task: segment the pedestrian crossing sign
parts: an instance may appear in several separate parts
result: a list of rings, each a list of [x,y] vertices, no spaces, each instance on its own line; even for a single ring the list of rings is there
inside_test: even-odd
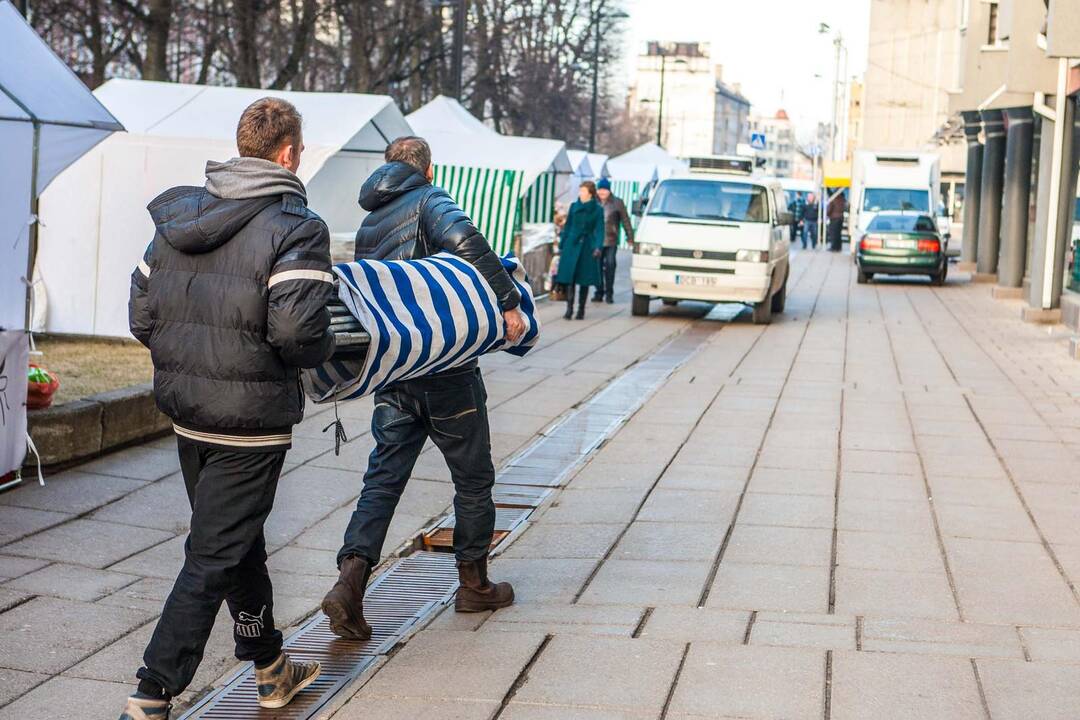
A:
[[[751,133],[750,146],[756,150],[764,150],[766,147],[766,137],[764,133]]]

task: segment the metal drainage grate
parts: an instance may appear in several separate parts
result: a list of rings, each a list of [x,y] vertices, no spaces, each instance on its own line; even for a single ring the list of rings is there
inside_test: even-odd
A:
[[[315,716],[344,687],[402,639],[437,608],[451,599],[458,586],[454,557],[451,553],[420,551],[397,561],[368,585],[364,603],[365,616],[373,627],[373,638],[363,643],[342,640],[330,632],[328,620],[320,611],[283,643],[296,659],[317,660],[322,664],[322,676],[284,709],[264,710],[258,706],[253,668],[248,666],[185,713],[179,720],[307,720]],[[495,546],[521,525],[551,492],[656,391],[662,382],[696,352],[710,332],[698,327],[675,338],[644,361],[638,363],[584,405],[574,411],[510,461],[498,476],[494,494],[498,506]],[[454,520],[452,514],[437,525],[435,531],[452,535]]]
[[[259,708],[253,668],[249,665],[237,673],[218,691],[208,696],[182,716],[180,720],[301,720],[312,717],[343,687],[373,663],[377,656],[386,653],[434,609],[451,598],[457,587],[457,575],[453,556],[443,553],[418,552],[400,560],[371,581],[365,596],[365,617],[373,627],[373,638],[364,642],[342,640],[331,632],[325,615],[318,613],[288,637],[284,644],[290,655],[300,660],[318,660],[322,666],[320,678],[283,709],[270,710]]]

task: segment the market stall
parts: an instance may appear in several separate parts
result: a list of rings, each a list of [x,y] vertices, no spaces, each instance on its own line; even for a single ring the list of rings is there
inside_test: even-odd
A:
[[[9,1],[0,0],[0,141],[5,149],[0,185],[0,486],[7,474],[21,468],[27,449],[26,418],[27,374],[32,310],[27,279],[33,278],[40,230],[37,216],[40,195],[64,169],[112,133],[124,129],[56,55],[40,39]]]
[[[128,337],[127,313],[128,277],[154,232],[146,206],[151,199],[172,185],[203,185],[205,162],[236,156],[235,126],[243,110],[258,98],[277,96],[292,102],[303,116],[305,149],[297,175],[306,183],[310,207],[324,217],[335,239],[350,242],[364,214],[356,199],[361,184],[378,164],[390,139],[412,133],[391,97],[342,93],[310,93],[113,79],[93,93],[127,128],[129,133],[109,138],[59,176],[42,198],[41,271],[49,301],[44,326],[49,332]]]

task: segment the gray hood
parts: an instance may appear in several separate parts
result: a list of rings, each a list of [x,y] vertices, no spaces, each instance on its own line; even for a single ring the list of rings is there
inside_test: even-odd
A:
[[[222,162],[208,161],[206,167],[206,190],[217,198],[241,200],[286,194],[294,194],[307,201],[306,191],[302,182],[295,174],[273,162],[259,158],[241,157]]]

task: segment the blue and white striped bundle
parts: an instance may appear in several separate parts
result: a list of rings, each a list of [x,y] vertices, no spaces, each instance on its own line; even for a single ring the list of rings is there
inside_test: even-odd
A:
[[[421,260],[395,261],[363,260],[334,266],[341,300],[372,338],[365,357],[335,358],[316,368],[304,371],[304,390],[315,403],[361,398],[393,382],[436,373],[458,366],[485,353],[503,350],[522,357],[538,342],[540,326],[532,294],[519,260],[508,255],[501,260],[521,294],[520,309],[526,322],[526,333],[513,345],[505,340],[505,326],[494,292],[473,265],[450,254],[442,253]]]

